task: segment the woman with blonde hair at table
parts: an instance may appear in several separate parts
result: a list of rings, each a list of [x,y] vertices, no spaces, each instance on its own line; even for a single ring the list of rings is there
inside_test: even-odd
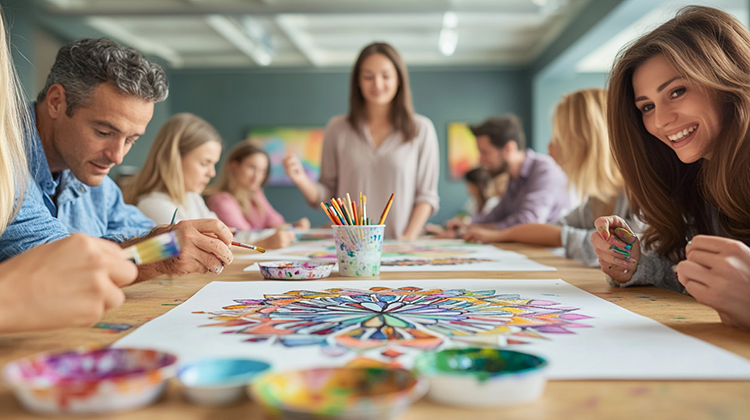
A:
[[[268,154],[260,147],[251,141],[243,141],[234,146],[227,157],[218,180],[210,189],[206,202],[209,208],[226,224],[231,227],[242,230],[278,228],[283,227],[286,223],[282,215],[275,210],[265,196],[263,188],[270,174],[270,162]],[[294,227],[307,230],[310,226],[309,219],[303,218],[293,223]]]
[[[77,234],[50,244],[44,244],[0,263],[0,333],[6,333],[91,325],[100,319],[105,311],[120,305],[125,299],[120,287],[132,283],[137,275],[137,266],[122,258],[120,248],[115,244],[105,240]],[[68,234],[63,225],[51,216],[42,202],[41,194],[28,174],[22,132],[23,124],[28,121],[11,58],[3,19],[0,14],[0,247],[9,246],[2,238],[9,230],[29,231],[36,228],[46,229],[50,237],[62,238]]]
[[[653,285],[691,294],[698,301],[715,309],[725,325],[750,329],[750,148],[750,30],[728,13],[710,7],[690,6],[681,10],[674,18],[632,43],[617,59],[610,77],[608,121],[612,149],[622,173],[634,211],[648,225],[641,238],[632,236],[627,223],[616,217],[604,217],[595,221],[598,231],[590,236],[597,250],[602,268],[611,284],[620,286]],[[632,249],[624,255],[613,250],[628,240]]]
[[[222,147],[222,139],[213,126],[203,119],[191,113],[180,113],[169,118],[158,132],[142,168],[127,185],[123,195],[126,203],[134,204],[148,217],[158,224],[168,224],[186,220],[208,218],[219,219],[206,205],[201,194],[215,175],[215,165],[220,159]],[[262,247],[271,249],[285,247],[295,239],[291,232],[259,232],[239,231],[234,235],[238,241],[249,242]]]
[[[355,199],[361,191],[367,196],[368,214],[379,216],[393,192],[395,196],[386,224],[385,233],[386,238],[414,239],[421,232],[428,218],[437,212],[439,201],[437,190],[439,170],[437,135],[430,119],[414,113],[407,69],[397,51],[390,45],[383,43],[373,43],[362,50],[354,66],[350,81],[349,114],[333,117],[327,125],[324,136],[320,178],[317,183],[308,179],[298,158],[290,154],[283,160],[286,172],[313,208],[320,208],[320,202],[329,200],[333,197],[345,197],[348,192]]]
[[[610,150],[606,124],[606,90],[598,88],[582,89],[565,95],[555,108],[552,125],[552,138],[549,144],[549,153],[567,175],[570,186],[578,195],[583,204],[552,224],[524,224],[501,230],[485,229],[468,232],[466,240],[484,242],[518,242],[553,247],[564,247],[566,257],[596,267],[600,264],[589,235],[594,232],[594,220],[601,216],[615,214],[621,217],[636,229],[640,230],[641,224],[633,216],[623,188],[623,181]]]

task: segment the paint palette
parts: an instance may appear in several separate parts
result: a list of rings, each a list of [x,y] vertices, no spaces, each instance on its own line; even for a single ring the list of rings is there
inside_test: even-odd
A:
[[[419,356],[415,363],[415,369],[431,383],[428,397],[437,403],[473,407],[487,407],[517,404],[533,401],[541,396],[545,388],[547,362],[543,358],[533,355],[514,351],[485,348],[446,349],[439,352],[425,353]]]
[[[418,379],[414,373],[404,369],[394,369],[378,367],[340,367],[338,368],[320,368],[264,375],[251,385],[249,391],[252,397],[264,406],[271,414],[284,418],[307,419],[356,419],[363,420],[392,418],[400,414],[426,392],[426,383]]]
[[[82,348],[77,350],[55,353],[42,353],[11,362],[3,369],[3,377],[23,406],[30,411],[42,414],[88,414],[103,413],[130,409],[149,404],[156,400],[165,388],[165,380],[174,375],[176,368],[176,359],[174,355],[153,350],[118,348]]]
[[[223,405],[235,402],[242,396],[248,383],[258,374],[270,368],[269,364],[261,361],[246,359],[207,359],[194,362],[180,368],[177,377],[186,398],[193,403],[207,405]]]
[[[267,279],[290,280],[307,280],[324,278],[330,276],[334,263],[332,262],[290,261],[276,261],[272,262],[262,262],[258,263],[262,275]]]

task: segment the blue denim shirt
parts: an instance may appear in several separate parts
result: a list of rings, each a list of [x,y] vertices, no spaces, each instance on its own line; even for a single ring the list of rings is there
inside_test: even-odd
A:
[[[156,224],[134,206],[125,204],[120,189],[111,178],[105,176],[102,183],[95,187],[88,186],[76,178],[70,170],[65,170],[53,176],[49,167],[36,126],[35,108],[33,104],[30,111],[34,124],[26,133],[27,148],[32,152],[27,153],[31,173],[43,195],[43,201],[50,214],[64,224],[70,233],[80,232],[92,236],[120,242],[132,237],[144,235]]]
[[[38,188],[37,184],[27,177],[28,182],[26,187],[23,201],[15,219],[10,223],[0,237],[0,262],[26,251],[36,246],[47,242],[51,242],[68,236],[68,231],[62,223],[50,215],[43,203],[42,195]]]

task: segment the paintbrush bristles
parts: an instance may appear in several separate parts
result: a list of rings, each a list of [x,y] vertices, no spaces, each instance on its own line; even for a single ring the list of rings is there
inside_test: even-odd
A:
[[[138,265],[156,262],[168,258],[176,256],[180,254],[180,245],[175,236],[174,232],[166,232],[143,241],[122,250],[123,258],[132,260]]]

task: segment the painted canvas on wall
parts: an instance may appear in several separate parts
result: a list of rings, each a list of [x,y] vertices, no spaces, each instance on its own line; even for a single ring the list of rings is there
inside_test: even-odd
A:
[[[448,124],[448,162],[450,177],[455,180],[463,179],[465,173],[479,166],[479,155],[474,136],[466,123],[454,122]]]
[[[273,127],[271,128],[253,128],[248,135],[248,139],[262,145],[265,151],[269,154],[271,170],[268,185],[281,186],[289,186],[293,185],[292,181],[286,176],[283,165],[283,159],[289,151],[295,153],[300,160],[309,178],[316,182],[319,178],[324,128],[305,128]]]
[[[431,279],[427,280],[395,280],[278,282],[272,281],[210,283],[187,301],[164,315],[147,323],[117,342],[114,347],[154,348],[177,354],[182,362],[208,357],[245,357],[267,361],[277,370],[341,365],[365,359],[411,367],[416,356],[425,351],[478,345],[507,348],[537,354],[550,360],[550,379],[750,379],[750,361],[697,339],[679,333],[655,321],[633,313],[560,280]]]

